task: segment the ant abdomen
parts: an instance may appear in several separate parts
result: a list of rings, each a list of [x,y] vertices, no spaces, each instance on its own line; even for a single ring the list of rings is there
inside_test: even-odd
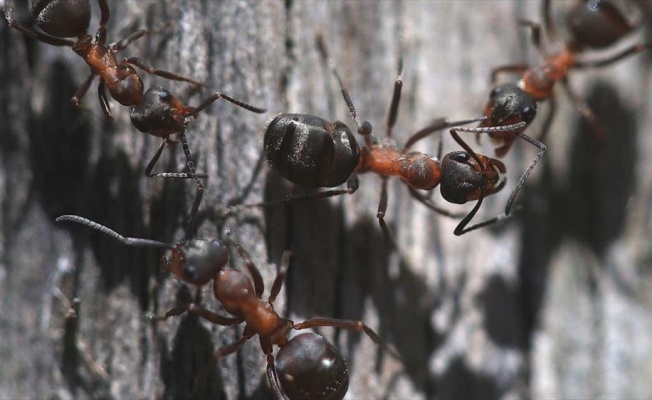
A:
[[[601,49],[609,47],[628,34],[635,28],[623,15],[612,2],[603,0],[599,2],[591,2],[591,5],[584,2],[579,2],[569,10],[566,16],[566,23],[574,45],[582,47],[588,47],[594,49]]]
[[[348,390],[349,380],[347,364],[337,349],[323,337],[313,332],[307,332],[296,336],[286,343],[278,352],[276,358],[276,368],[281,386],[286,395],[293,400],[312,400],[316,399],[335,400],[342,399]]]
[[[36,25],[44,32],[52,36],[61,38],[70,37],[76,37],[84,34],[88,29],[90,22],[90,17],[91,9],[89,0],[37,0],[31,9]]]
[[[305,187],[333,187],[338,186],[347,181],[357,166],[360,155],[359,147],[355,138],[348,127],[339,121],[332,123],[316,116],[304,114],[279,114],[268,126],[265,134],[264,145],[265,152],[270,165],[278,171],[284,177],[292,182]]]
[[[177,243],[172,251],[172,257],[167,263],[166,268],[172,273],[184,281],[193,285],[202,286],[215,277],[228,264],[230,257],[227,247],[219,240],[193,239]]]

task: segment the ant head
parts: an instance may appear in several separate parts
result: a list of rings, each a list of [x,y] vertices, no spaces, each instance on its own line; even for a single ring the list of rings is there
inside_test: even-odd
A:
[[[179,242],[172,251],[172,258],[167,264],[167,269],[181,280],[188,283],[199,286],[203,285],[218,275],[224,268],[228,264],[230,256],[227,248],[221,241],[216,240],[192,239],[185,241]]]
[[[621,11],[610,1],[598,1],[577,2],[569,11],[566,15],[566,24],[571,37],[571,43],[581,47],[587,47],[595,49],[599,49],[609,47],[633,30],[634,26],[626,19]]]
[[[502,126],[515,124],[521,122],[525,122],[527,127],[535,117],[537,110],[537,105],[535,100],[528,94],[516,85],[509,83],[496,86],[491,92],[488,104],[486,105],[484,115],[488,117],[482,126]]]
[[[36,25],[44,32],[52,36],[61,38],[81,36],[87,32],[89,26],[91,9],[89,0],[38,0],[33,5],[31,12],[35,20]]]
[[[442,197],[449,202],[456,204],[462,204],[499,191],[504,186],[505,180],[500,178],[500,174],[505,172],[504,164],[498,160],[483,155],[475,154],[475,156],[465,151],[457,151],[446,154],[442,161],[442,168],[441,191]]]
[[[305,114],[280,114],[269,124],[265,132],[264,147],[267,159],[271,166],[277,170],[282,176],[296,184],[307,187],[333,187],[344,183],[350,176],[357,165],[360,154],[359,146],[354,136],[346,125],[340,122],[332,123],[316,116]]]
[[[187,114],[187,109],[181,101],[164,88],[159,87],[149,89],[144,93],[140,102],[133,107],[130,117],[133,125],[142,132],[151,134],[160,137],[167,137],[182,130],[183,126],[183,120]]]
[[[323,337],[313,332],[307,332],[296,336],[289,341],[278,351],[275,364],[282,389],[290,399],[310,399],[314,398],[327,399],[342,399],[348,390],[349,380],[346,362],[337,349]]]

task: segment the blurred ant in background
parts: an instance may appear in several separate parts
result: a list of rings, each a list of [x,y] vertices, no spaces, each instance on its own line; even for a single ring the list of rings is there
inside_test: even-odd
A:
[[[116,53],[124,49],[132,43],[150,32],[146,29],[142,28],[117,42],[107,45],[107,33],[106,26],[110,17],[110,11],[106,0],[97,0],[101,10],[100,25],[94,37],[88,33],[91,15],[90,0],[38,0],[29,9],[36,25],[41,31],[35,30],[13,19],[13,8],[7,5],[5,15],[10,26],[31,38],[55,46],[68,46],[85,60],[92,72],[70,100],[75,107],[85,95],[96,75],[99,76],[98,94],[101,107],[107,117],[112,118],[110,107],[105,92],[108,88],[111,97],[124,106],[133,106],[141,103],[143,92],[143,83],[132,65],[149,73],[172,80],[188,82],[198,86],[203,84],[192,79],[170,72],[153,68],[147,61],[137,57],[130,57],[120,60],[116,59]],[[68,39],[75,36],[76,40]]]
[[[382,177],[381,197],[377,213],[378,222],[386,236],[396,245],[393,237],[384,220],[387,204],[387,178],[397,176],[405,182],[414,198],[431,209],[443,215],[451,217],[457,216],[435,205],[416,190],[432,190],[440,184],[442,196],[449,202],[458,203],[480,199],[501,190],[505,182],[501,177],[506,169],[501,162],[476,153],[457,135],[453,133],[455,139],[466,151],[448,153],[441,161],[438,157],[419,152],[407,152],[408,147],[429,134],[443,129],[485,120],[486,117],[451,122],[446,119],[438,119],[412,136],[403,150],[399,150],[391,140],[393,128],[397,118],[402,86],[402,66],[399,62],[399,73],[395,84],[387,122],[387,140],[381,144],[372,133],[372,125],[367,121],[361,122],[350,96],[331,59],[322,36],[317,35],[317,47],[321,57],[336,78],[358,133],[364,137],[365,143],[361,148],[348,126],[339,121],[333,123],[313,115],[305,114],[278,114],[265,130],[264,149],[268,163],[284,177],[294,183],[306,187],[317,188],[338,186],[346,182],[346,189],[336,189],[290,196],[284,200],[255,204],[250,206],[265,206],[282,203],[288,203],[311,198],[321,198],[354,193],[359,187],[357,173],[372,172]],[[469,231],[465,227],[476,212],[477,207],[463,219],[454,231],[457,236]],[[505,129],[518,130],[526,124],[521,123]]]
[[[553,120],[556,109],[554,89],[556,83],[561,82],[569,96],[584,118],[594,126],[597,132],[603,132],[589,107],[570,89],[568,82],[568,74],[571,70],[606,66],[650,48],[650,44],[637,44],[627,48],[613,56],[600,60],[589,61],[577,58],[585,49],[600,49],[610,46],[632,31],[636,27],[631,25],[610,1],[581,1],[575,3],[569,12],[566,21],[570,37],[565,46],[543,46],[541,38],[541,25],[530,21],[520,21],[532,30],[533,42],[545,58],[541,65],[533,66],[525,64],[506,65],[493,69],[491,77],[494,83],[499,73],[520,73],[523,77],[516,83],[508,83],[499,85],[493,88],[484,111],[485,119],[477,128],[459,127],[452,129],[457,132],[474,132],[478,137],[482,133],[488,134],[496,146],[495,153],[500,159],[506,155],[517,137],[537,147],[539,151],[520,178],[510,195],[503,214],[468,228],[467,231],[488,225],[508,217],[519,192],[532,171],[546,150],[546,146],[541,142],[545,137]],[[524,133],[536,116],[538,101],[550,100],[550,106],[538,141]],[[557,36],[552,23],[550,0],[544,0],[543,5],[544,23],[548,39],[554,40]],[[415,141],[408,141],[407,148]],[[521,123],[521,128],[514,128]]]
[[[201,287],[213,278],[213,291],[215,298],[231,316],[224,316],[192,304],[172,309],[154,320],[162,320],[188,312],[195,314],[217,325],[228,326],[246,323],[241,339],[217,350],[214,355],[215,361],[235,352],[248,340],[257,334],[267,361],[267,375],[271,388],[279,399],[342,399],[347,392],[349,381],[347,364],[338,350],[322,336],[311,332],[288,339],[290,331],[319,327],[333,327],[363,332],[377,344],[401,361],[400,356],[384,344],[377,333],[361,321],[326,318],[316,318],[297,323],[279,316],[274,309],[273,305],[281,289],[288,269],[291,252],[285,251],[267,301],[262,300],[264,285],[262,277],[249,254],[243,247],[229,239],[234,245],[252,278],[239,271],[228,267],[230,256],[225,243],[219,240],[187,239],[174,245],[147,239],[125,237],[107,227],[85,218],[73,215],[64,215],[57,218],[57,222],[68,221],[82,224],[106,234],[129,246],[166,248],[172,251],[172,257],[163,259],[165,268],[184,282]],[[275,360],[273,353],[273,345],[281,347]],[[198,380],[204,376],[201,370]]]

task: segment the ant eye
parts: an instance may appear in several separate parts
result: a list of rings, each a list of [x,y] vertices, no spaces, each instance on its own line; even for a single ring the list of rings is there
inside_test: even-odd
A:
[[[533,108],[528,106],[528,107],[523,108],[521,112],[521,118],[524,122],[528,123],[532,121],[535,118],[536,114],[536,108]]]
[[[502,86],[495,86],[491,91],[489,96],[491,97],[489,98],[494,98],[499,94],[501,93],[503,89]]]
[[[468,153],[464,152],[458,152],[454,154],[450,157],[455,161],[460,163],[464,163],[468,161],[469,159],[470,158]]]
[[[167,102],[171,100],[172,96],[170,92],[166,90],[162,90],[160,91],[159,92],[159,97],[162,101]]]
[[[184,269],[183,272],[185,276],[188,280],[193,280],[197,279],[197,268],[193,265],[188,265],[187,268]]]

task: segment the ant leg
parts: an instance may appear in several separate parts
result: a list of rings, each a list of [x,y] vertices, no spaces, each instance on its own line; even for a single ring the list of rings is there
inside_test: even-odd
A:
[[[279,383],[278,376],[274,363],[274,358],[271,352],[266,354],[266,358],[267,364],[266,370],[268,381],[272,389],[275,394],[277,399],[284,400],[289,400],[288,396],[284,393]]]
[[[356,192],[359,187],[359,182],[356,174],[354,173],[347,181],[347,189],[336,189],[311,193],[303,193],[295,195],[289,195],[283,200],[251,204],[247,204],[236,206],[234,207],[264,207],[281,204],[289,204],[305,200],[320,198],[324,198],[333,197],[345,194],[352,194]]]
[[[543,0],[542,5],[542,12],[545,30],[548,38],[551,42],[555,42],[557,37],[556,30],[552,21],[551,4],[550,0]]]
[[[531,32],[531,39],[533,44],[534,44],[538,51],[543,52],[542,43],[542,36],[541,34],[542,28],[540,24],[529,20],[521,19],[517,22],[520,24],[530,28]]]
[[[200,112],[213,102],[219,99],[223,99],[228,101],[247,110],[251,111],[255,113],[264,113],[268,110],[253,106],[249,104],[231,97],[223,93],[219,92],[216,92],[208,98],[198,106],[193,108],[192,115],[196,118],[198,113]]]
[[[538,140],[542,142],[549,131],[555,116],[557,108],[557,101],[556,97],[553,92],[548,100],[549,107],[547,114],[543,124],[542,123],[542,128],[541,133]]]
[[[250,255],[247,250],[243,248],[240,244],[232,240],[230,241],[234,244],[239,255],[243,260],[247,269],[252,277],[254,282],[255,294],[260,299],[264,291],[264,285],[262,277],[259,270],[255,265]]]
[[[34,30],[27,26],[13,19],[13,8],[8,6],[5,10],[5,17],[8,22],[10,27],[17,30],[26,36],[31,38],[51,45],[58,46],[64,46],[73,47],[76,42],[72,40],[54,37]]]
[[[606,132],[602,125],[587,103],[583,100],[574,92],[570,86],[568,78],[567,77],[562,80],[563,87],[571,101],[584,120],[592,127],[593,132],[595,132],[598,137],[606,137]]]
[[[98,85],[98,96],[101,107],[103,111],[107,118],[112,119],[113,119],[112,114],[110,109],[110,105],[106,96],[106,86],[104,80],[100,78],[100,81]]]
[[[253,332],[247,327],[245,327],[242,337],[237,341],[219,348],[214,354],[213,357],[216,362],[225,357],[235,352],[243,346],[250,338],[254,336],[255,332]],[[204,382],[207,380],[213,369],[215,363],[209,361],[199,371],[195,379],[194,385],[195,389],[199,387],[200,382]]]
[[[572,68],[576,69],[593,68],[598,68],[610,65],[632,55],[634,55],[644,51],[652,47],[652,43],[639,43],[623,50],[623,51],[603,60],[579,60],[574,64]]]
[[[509,218],[509,216],[504,214],[495,217],[483,222],[473,225],[467,229],[466,226],[476,214],[481,205],[484,198],[484,194],[482,194],[478,200],[476,204],[469,214],[462,220],[454,230],[454,235],[459,236],[469,232],[492,224]]]
[[[63,215],[56,218],[55,222],[68,221],[78,223],[99,231],[106,235],[110,236],[124,244],[129,246],[142,247],[160,247],[168,249],[175,249],[172,245],[154,240],[138,238],[125,237],[105,226],[86,218],[74,215]]]
[[[101,11],[101,17],[99,27],[96,35],[97,40],[103,47],[106,43],[107,35],[106,25],[110,18],[110,10],[106,0],[97,0]]]
[[[268,299],[268,303],[273,304],[281,289],[286,277],[289,266],[290,258],[293,252],[287,249],[283,254],[281,264],[278,268],[276,277],[273,283],[269,298]]]
[[[371,139],[372,127],[368,121],[361,121],[348,91],[344,85],[342,80],[335,66],[334,62],[331,58],[326,44],[321,33],[316,34],[316,45],[322,59],[327,65],[339,84],[342,95],[349,110],[350,114],[358,129],[358,133],[365,136],[365,140],[368,146],[372,146],[372,137]]]
[[[190,305],[185,309],[189,312],[197,315],[204,319],[217,325],[224,326],[228,326],[237,325],[245,321],[242,317],[228,317],[220,315],[207,309],[194,307],[194,305]]]
[[[198,211],[203,195],[203,186],[196,173],[194,165],[189,148],[186,136],[187,126],[186,122],[183,129],[180,134],[180,138],[186,159],[190,177],[194,179],[196,186],[196,193],[194,202],[190,214],[188,224],[188,228],[186,236],[187,239],[191,239],[194,235],[194,221]]]
[[[512,191],[509,197],[505,207],[505,214],[507,217],[510,213],[513,204],[522,186],[524,185],[530,174],[543,155],[547,149],[545,145],[535,139],[528,136],[521,132],[516,132],[517,136],[531,144],[539,148],[539,151],[532,161],[530,163],[525,171],[519,179],[516,185]]]
[[[431,134],[438,131],[448,128],[465,125],[476,122],[481,122],[488,118],[484,116],[471,119],[456,121],[450,121],[446,118],[438,118],[434,120],[431,124],[422,129],[418,131],[409,138],[405,144],[401,152],[404,153],[412,146],[419,141]]]
[[[400,251],[394,235],[390,228],[387,225],[384,219],[387,207],[388,200],[387,187],[387,178],[383,176],[381,186],[381,194],[380,201],[378,206],[377,215],[378,221],[381,228],[386,237],[390,242],[393,248],[397,251]]]
[[[391,139],[392,135],[392,130],[395,125],[397,119],[400,100],[403,83],[403,59],[400,57],[398,65],[398,72],[396,80],[394,85],[394,89],[387,120],[387,129],[386,136]]]
[[[160,157],[165,146],[168,142],[168,140],[164,139],[155,154],[147,165],[145,171],[144,175],[151,178],[178,179],[190,179],[194,177],[187,173],[170,172],[156,173],[152,173],[152,171],[157,162]],[[199,178],[207,178],[207,174],[195,174]]]
[[[146,72],[150,74],[156,75],[171,80],[188,82],[198,86],[204,85],[200,82],[168,71],[156,69],[151,66],[148,62],[141,58],[137,57],[128,57],[124,62],[134,65],[140,68]]]
[[[525,64],[512,64],[510,65],[506,65],[498,67],[492,69],[490,77],[492,84],[496,83],[499,74],[510,73],[522,75],[528,68],[529,70],[529,65]]]
[[[137,40],[150,33],[147,29],[142,28],[132,33],[126,37],[118,41],[111,44],[109,48],[111,52],[116,53],[124,49]]]
[[[362,321],[340,319],[328,318],[313,318],[293,325],[294,330],[299,330],[317,327],[332,327],[353,330],[359,332],[363,332],[374,342],[397,359],[402,361],[402,357],[398,353],[383,342],[379,335]]]
[[[451,218],[460,218],[465,214],[458,213],[454,213],[440,207],[432,202],[432,200],[424,196],[411,186],[407,185],[410,193],[412,197],[428,208],[444,216]]]
[[[79,105],[80,101],[86,94],[96,75],[92,74],[91,73],[88,77],[82,84],[78,89],[70,101],[72,106],[76,107]]]
[[[251,178],[245,187],[240,195],[228,201],[228,205],[229,207],[237,205],[243,203],[247,199],[251,192],[257,179],[259,176],[262,169],[265,158],[264,150],[261,150],[259,157],[255,165]]]

